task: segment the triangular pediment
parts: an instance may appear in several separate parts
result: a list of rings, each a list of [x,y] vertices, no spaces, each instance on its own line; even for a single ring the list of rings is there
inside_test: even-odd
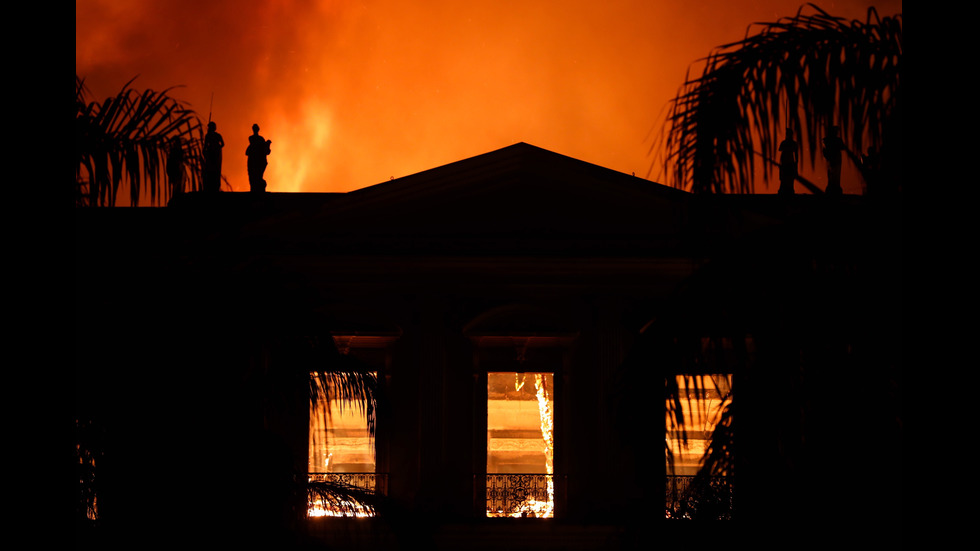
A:
[[[670,232],[682,216],[689,194],[648,181],[523,143],[514,145],[412,175],[353,191],[324,205],[313,218],[320,231],[332,234],[357,235],[474,236],[604,235]]]
[[[501,149],[347,193],[323,195],[318,201],[305,201],[307,208],[290,210],[250,225],[243,233],[255,245],[269,251],[301,253],[358,254],[431,254],[474,255],[497,254],[660,256],[685,256],[706,246],[716,247],[742,232],[769,224],[773,218],[744,207],[751,205],[764,206],[771,202],[754,198],[698,196],[520,142]]]

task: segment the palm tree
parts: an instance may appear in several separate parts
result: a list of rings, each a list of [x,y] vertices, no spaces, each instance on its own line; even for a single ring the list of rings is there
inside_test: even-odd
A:
[[[128,183],[130,206],[138,206],[142,195],[147,194],[152,205],[165,204],[173,193],[200,188],[202,131],[200,120],[187,106],[169,95],[172,88],[159,92],[148,90],[141,93],[129,87],[135,79],[126,83],[118,94],[100,103],[87,101],[88,94],[83,79],[76,75],[76,206],[112,206],[116,204],[120,186],[124,181]],[[168,160],[172,156],[181,160],[171,166],[172,175],[168,175]]]
[[[640,334],[623,369],[624,389],[650,386],[661,373],[666,375],[666,439],[686,439],[685,400],[695,402],[704,398],[712,374],[734,374],[729,394],[722,396],[720,420],[716,423],[690,492],[701,496],[675,496],[668,501],[695,503],[692,518],[719,518],[711,507],[725,505],[711,483],[720,476],[736,476],[734,511],[740,518],[854,519],[891,528],[901,504],[902,377],[901,245],[892,233],[897,223],[885,220],[879,209],[838,210],[831,204],[794,216],[773,231],[761,232],[734,243],[691,277],[657,319]],[[645,419],[641,404],[630,405],[625,418]],[[674,473],[670,448],[665,445],[668,477]],[[707,494],[707,509],[696,499]],[[738,429],[734,426],[736,402]]]
[[[812,4],[807,4],[793,17],[752,25],[745,39],[719,47],[706,57],[700,77],[688,78],[672,102],[663,131],[651,150],[664,168],[663,176],[671,186],[698,192],[723,193],[752,193],[755,188],[755,171],[763,160],[762,179],[768,183],[779,143],[787,127],[795,130],[801,142],[801,151],[808,151],[811,167],[828,126],[840,126],[842,138],[850,144],[849,156],[856,158],[868,147],[875,149],[880,160],[879,176],[894,188],[901,186],[901,123],[900,90],[902,62],[902,14],[883,18],[871,7],[865,22],[834,17]],[[803,13],[808,6],[814,13]]]

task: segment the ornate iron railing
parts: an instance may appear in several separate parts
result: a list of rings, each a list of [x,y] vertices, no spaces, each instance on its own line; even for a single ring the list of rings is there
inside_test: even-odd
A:
[[[387,473],[365,473],[308,473],[310,482],[332,482],[363,489],[383,495],[387,494]]]
[[[728,477],[666,476],[666,519],[690,519],[731,520],[733,511],[733,477]]]
[[[545,518],[554,517],[555,476],[546,474],[487,474],[485,479],[486,485],[486,508],[488,517]]]

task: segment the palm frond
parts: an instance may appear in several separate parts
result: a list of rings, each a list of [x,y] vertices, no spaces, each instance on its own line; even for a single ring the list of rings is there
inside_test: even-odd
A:
[[[311,427],[330,418],[332,405],[336,405],[341,412],[348,409],[364,413],[367,423],[368,437],[372,442],[376,434],[378,391],[378,378],[375,371],[352,356],[339,353],[332,337],[304,337],[304,356],[309,360],[302,364],[301,370],[309,374],[308,382]],[[308,502],[323,511],[344,516],[375,516],[382,496],[375,491],[355,486],[336,480],[309,480],[307,488]],[[314,436],[314,446],[318,437]]]
[[[118,94],[101,102],[87,102],[88,93],[83,80],[76,75],[76,205],[99,206],[115,206],[122,182],[127,182],[130,205],[138,206],[142,195],[147,194],[152,205],[165,204],[174,191],[166,182],[167,157],[172,143],[179,139],[183,169],[181,180],[187,183],[187,191],[199,190],[201,183],[202,127],[198,116],[182,102],[171,97],[169,88],[161,92],[149,90],[140,93],[130,87],[134,79],[126,83]]]
[[[735,458],[734,445],[734,403],[729,396],[726,401],[719,420],[714,429],[709,443],[702,460],[702,467],[697,474],[701,477],[710,477],[729,476],[734,473]]]
[[[665,183],[696,192],[753,192],[758,150],[774,158],[780,138],[788,126],[796,130],[813,166],[820,141],[829,126],[838,125],[852,152],[862,153],[868,145],[882,153],[883,162],[900,158],[900,88],[902,60],[902,15],[880,18],[872,7],[865,22],[849,21],[830,15],[813,4],[806,4],[794,16],[771,23],[754,23],[743,40],[719,47],[702,60],[703,68],[700,77],[690,79],[690,70],[680,91],[671,103],[663,131],[650,150],[662,165]],[[768,183],[773,166],[762,164],[762,179]],[[814,13],[803,13],[808,6]]]
[[[335,401],[341,412],[350,407],[353,411],[364,412],[366,417],[369,436],[374,438],[376,427],[376,411],[378,382],[377,375],[367,368],[344,362],[348,364],[345,371],[336,371],[336,366],[325,366],[325,369],[335,369],[330,371],[317,371],[311,373],[309,389],[310,405],[315,408],[319,406],[325,409],[319,413],[325,417],[329,415],[328,403]]]
[[[309,481],[307,487],[308,501],[312,504],[316,504],[325,511],[344,516],[376,516],[382,498],[376,492],[355,486],[335,481]]]
[[[712,432],[712,438],[702,460],[702,465],[699,472],[707,476],[724,476],[732,474],[734,467],[734,457],[731,438],[732,434],[733,394],[725,375],[686,374],[666,377],[666,395],[665,452],[668,472],[674,472],[674,458],[668,442],[672,439],[685,446],[688,442],[687,423],[684,414],[684,406],[686,402],[688,411],[698,411],[708,396],[709,389],[728,389],[721,397],[719,420]],[[683,392],[680,384],[683,380]]]

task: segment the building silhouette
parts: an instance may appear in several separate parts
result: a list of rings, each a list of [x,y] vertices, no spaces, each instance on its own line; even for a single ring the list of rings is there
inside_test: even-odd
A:
[[[859,197],[697,196],[521,143],[424,172],[346,193],[288,194],[186,194],[162,209],[76,209],[76,418],[99,428],[82,444],[97,450],[98,523],[81,523],[78,537],[113,542],[135,538],[176,542],[197,533],[219,542],[366,549],[412,548],[417,543],[444,549],[628,549],[735,537],[732,523],[692,524],[660,521],[661,464],[653,455],[660,414],[659,380],[679,374],[725,374],[733,383],[737,413],[735,467],[724,514],[737,520],[799,523],[798,537],[831,522],[872,538],[896,538],[901,514],[901,258],[896,210]],[[309,371],[311,338],[321,343],[324,365],[343,357],[377,374],[380,394],[372,458],[351,450],[364,435],[349,423],[328,434],[349,444],[347,464],[323,451],[314,470],[305,375]],[[384,495],[375,518],[308,518],[304,486],[312,469],[329,479],[335,466],[366,475],[344,480]],[[509,428],[494,421],[525,409],[550,418],[551,441],[544,452],[532,422]],[[547,501],[549,518],[491,518],[522,500]]]

